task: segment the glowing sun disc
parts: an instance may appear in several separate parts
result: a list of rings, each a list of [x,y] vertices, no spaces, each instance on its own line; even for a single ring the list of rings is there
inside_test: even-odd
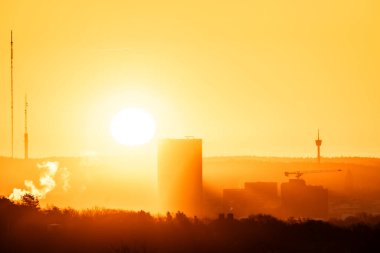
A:
[[[112,119],[110,129],[112,137],[119,143],[124,145],[131,146],[142,145],[148,143],[154,136],[156,130],[155,123],[154,119],[149,113],[144,110],[140,108],[126,108],[115,115]]]

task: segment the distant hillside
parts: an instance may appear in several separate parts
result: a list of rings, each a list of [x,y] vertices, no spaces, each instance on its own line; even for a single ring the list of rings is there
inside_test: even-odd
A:
[[[219,189],[224,188],[234,188],[243,186],[244,182],[251,181],[266,181],[283,182],[289,179],[283,175],[285,171],[335,170],[343,170],[340,172],[332,172],[305,174],[303,178],[310,184],[322,185],[332,190],[341,192],[345,191],[347,180],[347,175],[350,170],[352,177],[352,182],[353,186],[357,191],[366,192],[380,191],[380,158],[342,157],[322,158],[321,164],[317,163],[315,158],[297,158],[275,157],[256,157],[244,156],[242,157],[209,157],[204,159],[204,178]]]
[[[59,169],[54,179],[56,184],[55,188],[47,194],[46,199],[41,203],[82,208],[97,206],[106,206],[112,208],[125,208],[137,210],[142,209],[151,210],[155,206],[157,194],[157,176],[156,162],[122,157],[54,157],[26,160],[0,157],[0,195],[8,196],[14,188],[25,188],[24,182],[26,179],[38,184],[41,171],[37,168],[37,164],[47,161],[54,161],[59,162]],[[314,158],[255,157],[254,157],[248,156],[240,157],[205,157],[203,163],[204,193],[211,192],[220,198],[223,188],[242,188],[245,182],[268,181],[282,183],[289,179],[283,175],[285,171],[310,170],[343,170],[339,172],[334,172],[307,174],[303,176],[307,184],[322,185],[332,192],[343,193],[347,190],[347,179],[349,170],[352,176],[352,187],[355,193],[362,198],[377,198],[380,194],[380,158],[345,157],[323,158],[321,164],[317,164]],[[63,175],[65,167],[68,176],[66,180],[69,184],[68,190],[64,190],[65,181]]]

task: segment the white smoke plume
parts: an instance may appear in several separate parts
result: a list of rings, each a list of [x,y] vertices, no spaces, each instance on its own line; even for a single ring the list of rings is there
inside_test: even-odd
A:
[[[51,162],[50,161],[37,164],[38,169],[41,170],[41,173],[39,181],[39,187],[36,186],[32,180],[24,180],[25,189],[14,188],[12,192],[9,197],[10,200],[18,201],[22,199],[25,194],[30,194],[34,195],[38,199],[44,199],[48,193],[54,189],[56,185],[54,178],[57,172],[59,164],[58,162]]]

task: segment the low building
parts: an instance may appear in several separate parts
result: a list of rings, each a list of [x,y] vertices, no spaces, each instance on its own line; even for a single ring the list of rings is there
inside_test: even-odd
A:
[[[237,217],[248,217],[246,216],[262,213],[269,214],[273,214],[278,206],[278,202],[277,183],[273,182],[246,182],[244,189],[223,189],[223,208],[224,212],[229,213],[233,213]]]
[[[289,182],[281,184],[281,198],[282,212],[284,216],[291,217],[319,218],[328,218],[328,190],[320,186],[314,186],[306,185],[305,181],[301,179],[290,179]]]

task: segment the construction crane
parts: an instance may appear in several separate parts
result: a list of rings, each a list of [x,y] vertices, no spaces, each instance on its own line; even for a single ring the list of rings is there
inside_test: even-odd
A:
[[[293,175],[298,179],[305,174],[316,173],[320,173],[335,172],[339,172],[343,170],[339,169],[336,169],[338,170],[316,170],[302,171],[298,171],[284,172],[284,174],[287,178],[288,177],[292,175]]]

